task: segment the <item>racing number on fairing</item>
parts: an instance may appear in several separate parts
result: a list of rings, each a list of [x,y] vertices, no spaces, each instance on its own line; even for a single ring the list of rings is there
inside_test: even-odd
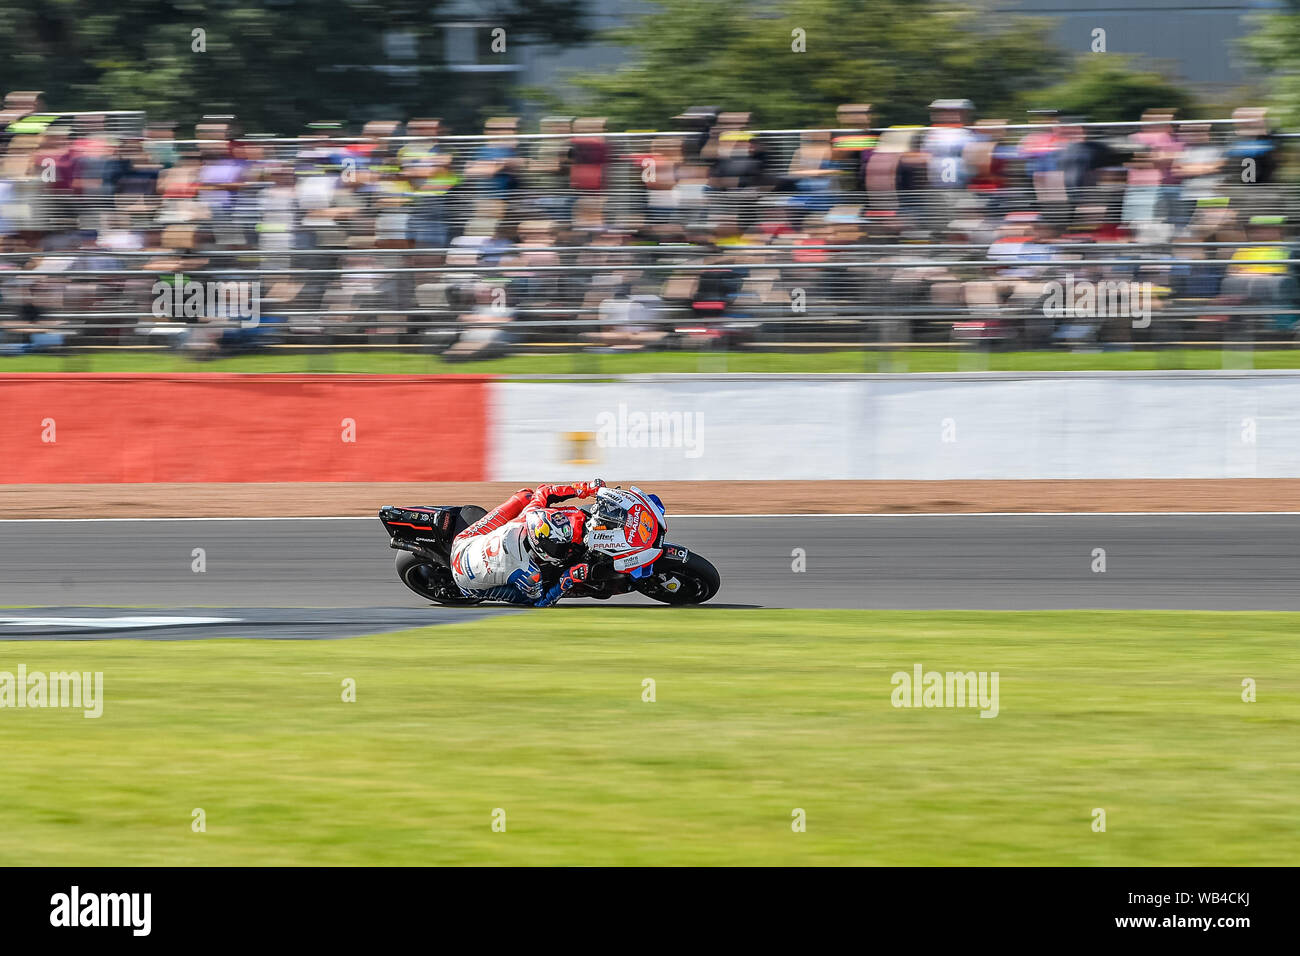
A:
[[[626,537],[629,545],[645,547],[650,545],[654,539],[655,529],[655,520],[653,514],[641,505],[637,504],[632,507],[628,513]]]
[[[653,541],[654,533],[654,521],[653,517],[649,511],[645,509],[640,516],[638,527],[638,536],[641,543],[648,545]]]

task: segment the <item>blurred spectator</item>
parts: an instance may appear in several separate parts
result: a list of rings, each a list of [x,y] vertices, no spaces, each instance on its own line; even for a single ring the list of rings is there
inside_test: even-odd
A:
[[[1057,169],[1057,152],[1063,144],[1061,139],[1059,127],[1059,111],[1051,109],[1028,110],[1027,118],[1029,123],[1036,126],[1021,139],[1018,148],[1018,156],[1024,163],[1026,171],[1033,181],[1041,174],[1051,172]]]
[[[925,183],[928,155],[919,148],[919,141],[926,128],[914,126],[893,126],[881,133],[876,146],[869,157],[866,176],[867,192],[873,208],[895,208],[899,203],[899,195],[915,190]]]
[[[642,349],[660,344],[668,335],[667,330],[656,325],[653,320],[661,302],[657,296],[641,295],[631,295],[625,288],[621,288],[611,297],[600,302],[599,313],[602,324],[599,330],[581,334],[584,340],[609,349]]]
[[[1292,273],[1290,248],[1283,244],[1285,217],[1277,215],[1259,215],[1251,218],[1246,235],[1252,245],[1238,249],[1233,253],[1227,276],[1223,281],[1222,294],[1248,306],[1261,307],[1275,306],[1281,310],[1270,318],[1274,329],[1290,333],[1296,325],[1297,283]],[[1245,324],[1239,318],[1237,326]]]
[[[1004,120],[992,119],[982,119],[976,123],[973,136],[964,148],[962,162],[969,175],[968,186],[972,192],[986,196],[991,200],[997,200],[1008,184],[1009,165],[1015,154],[1014,148],[1005,144],[1006,124]]]
[[[518,121],[513,118],[496,118],[488,121],[485,127],[486,141],[478,148],[474,160],[467,166],[466,177],[486,186],[491,195],[504,199],[520,184],[519,175],[524,163],[517,150],[517,141],[514,137]]]
[[[1174,115],[1171,111],[1148,111],[1143,114],[1142,126],[1130,138],[1139,150],[1129,164],[1129,187],[1125,199],[1125,208],[1132,211],[1134,218],[1125,220],[1137,225],[1139,239],[1145,241],[1166,241],[1176,224],[1178,195],[1176,167],[1183,145],[1174,135],[1172,123]]]
[[[569,160],[571,187],[580,190],[600,191],[604,189],[610,156],[608,140],[603,137],[605,122],[604,118],[580,118],[573,123],[574,136],[571,141],[571,150]]]
[[[1225,153],[1212,142],[1210,123],[1183,123],[1178,134],[1183,147],[1174,162],[1174,176],[1181,184],[1175,216],[1178,226],[1185,226],[1191,219],[1199,200],[1221,195],[1221,181]]]
[[[45,111],[45,105],[42,93],[38,91],[14,91],[5,95],[0,112],[0,126],[9,136],[39,134],[51,119],[42,115]]]
[[[436,156],[451,155],[443,149],[439,141],[442,131],[442,121],[436,118],[412,119],[407,125],[406,131],[410,139],[397,150],[397,159],[402,166],[413,163],[423,163],[432,162]]]
[[[1182,143],[1174,136],[1172,124],[1174,113],[1167,111],[1146,111],[1142,117],[1142,125],[1131,137],[1131,141],[1139,148],[1145,162],[1158,174],[1158,184],[1167,185],[1175,182],[1174,168],[1182,149]]]
[[[443,248],[447,246],[451,232],[451,214],[449,208],[449,196],[462,180],[452,168],[452,155],[438,152],[426,162],[409,168],[413,186],[410,234],[415,246],[422,248]]]
[[[752,134],[742,128],[725,131],[721,138],[709,181],[710,189],[728,194],[727,214],[749,225],[755,217],[754,205],[758,197],[758,191],[766,185],[762,159],[755,151],[755,142]],[[831,181],[823,180],[824,185],[829,189]],[[731,225],[737,225],[734,218]]]
[[[1173,295],[1177,298],[1203,301],[1207,302],[1218,296],[1225,269],[1220,262],[1207,256],[1205,247],[1195,243],[1187,236],[1176,240],[1173,249],[1174,257],[1183,261],[1171,267],[1169,277]]]
[[[48,127],[40,137],[40,144],[33,154],[34,168],[29,172],[53,190],[72,191],[76,186],[77,158],[71,146],[68,126],[60,124]]]
[[[149,157],[149,161],[158,169],[167,169],[176,163],[178,156],[174,135],[174,130],[171,124],[164,124],[152,123],[146,130],[144,145],[144,152]]]
[[[811,130],[802,133],[800,147],[795,152],[789,164],[789,179],[798,195],[796,202],[809,212],[825,212],[832,204],[831,193],[834,187],[834,179],[838,172],[833,160],[829,131]]]
[[[1233,114],[1235,129],[1234,139],[1225,153],[1232,168],[1229,173],[1235,180],[1245,184],[1267,184],[1273,182],[1278,164],[1277,155],[1277,141],[1267,124],[1266,110],[1259,108],[1238,108]]]
[[[294,313],[289,329],[256,336],[229,335],[221,317],[139,324],[140,332],[204,352],[259,346],[283,337],[409,342],[412,327],[460,315],[455,357],[482,356],[545,333],[604,348],[662,348],[682,336],[738,339],[784,308],[796,283],[831,324],[791,323],[792,334],[833,336],[834,323],[905,309],[920,315],[913,330],[1027,344],[1127,341],[1127,331],[1101,322],[1049,327],[1030,314],[1033,290],[1063,274],[1159,279],[1199,314],[1191,325],[1211,329],[1214,311],[1283,306],[1293,298],[1285,221],[1294,187],[1281,183],[1281,143],[1260,109],[1238,110],[1232,125],[1174,121],[1169,110],[1147,110],[1143,126],[1086,124],[1051,113],[1030,114],[1037,127],[1015,143],[1003,119],[975,119],[969,100],[935,100],[930,125],[873,130],[870,104],[845,104],[836,111],[836,130],[761,131],[744,112],[695,106],[676,117],[679,132],[607,135],[603,118],[546,117],[539,136],[521,139],[517,119],[492,118],[483,137],[450,137],[438,119],[370,121],[351,139],[339,122],[318,123],[298,139],[242,136],[233,117],[203,117],[192,140],[178,140],[174,126],[116,112],[46,113],[36,94],[10,94],[0,141],[0,243],[22,255],[0,261],[8,279],[0,287],[9,350],[117,341],[118,329],[104,320],[92,331],[46,318],[59,312],[135,311],[153,278],[149,267],[269,270]],[[1126,265],[1089,270],[1087,247],[1101,242]],[[600,315],[596,331],[548,322]],[[1219,251],[1195,244],[1207,240],[1248,242]],[[1178,261],[1155,270],[1138,261],[1171,255]],[[860,245],[865,242],[907,246],[899,255]],[[521,314],[546,316],[546,323],[500,322]],[[291,282],[290,268],[322,269]]]
[[[837,123],[839,130],[832,140],[832,158],[841,175],[841,190],[859,193],[865,190],[866,164],[876,144],[876,138],[871,129],[871,104],[844,104],[837,108]]]
[[[720,114],[720,108],[715,106],[693,106],[673,118],[687,134],[683,140],[684,159],[688,162],[695,162],[701,159],[712,135],[713,127]]]
[[[931,125],[923,138],[921,148],[928,155],[929,167],[928,181],[931,186],[942,189],[963,188],[969,179],[964,153],[975,137],[967,127],[974,105],[966,99],[940,99],[930,103]]]
[[[1091,135],[1088,128],[1079,123],[1066,123],[1061,125],[1056,137],[1060,145],[1057,166],[1061,172],[1063,185],[1070,202],[1078,202],[1081,197],[1081,191],[1096,185],[1098,171],[1106,168],[1122,166],[1128,154]]]
[[[672,219],[677,207],[677,195],[674,189],[677,183],[679,168],[683,161],[682,141],[678,136],[662,136],[656,138],[648,152],[633,157],[646,191],[646,201],[649,218],[653,223],[661,223]]]
[[[75,138],[70,144],[69,149],[74,165],[74,191],[88,196],[112,193],[112,184],[109,180],[108,167],[110,159],[116,150],[116,144],[107,137],[104,128],[104,118],[102,114],[90,114],[78,117],[74,125]]]
[[[480,359],[502,354],[515,339],[508,326],[517,313],[506,304],[505,288],[487,283],[480,283],[475,290],[475,304],[472,311],[459,315],[459,321],[464,329],[453,344],[444,354],[449,359]]]
[[[573,120],[568,117],[546,117],[540,123],[541,138],[536,140],[531,157],[527,161],[524,180],[530,191],[530,201],[538,213],[544,216],[557,219],[565,217],[571,205],[571,199],[568,194],[574,150],[570,137],[573,131]]]
[[[1232,254],[1232,264],[1229,270],[1229,275],[1285,275],[1288,271],[1287,261],[1290,257],[1288,246],[1282,245],[1284,216],[1257,216],[1251,218],[1246,235],[1252,244],[1238,249]],[[1264,260],[1284,260],[1281,262],[1270,262]]]

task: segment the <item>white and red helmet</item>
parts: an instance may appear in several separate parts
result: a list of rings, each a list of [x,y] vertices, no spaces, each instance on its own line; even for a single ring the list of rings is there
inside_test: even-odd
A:
[[[561,510],[534,509],[525,515],[526,539],[530,548],[539,559],[555,564],[562,564],[575,542],[576,535],[574,525],[568,514]]]

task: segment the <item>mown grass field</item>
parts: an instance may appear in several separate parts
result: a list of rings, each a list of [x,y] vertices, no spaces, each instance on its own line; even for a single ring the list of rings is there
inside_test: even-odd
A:
[[[888,352],[849,351],[773,353],[743,352],[688,352],[524,354],[474,362],[448,362],[434,354],[345,351],[304,353],[269,352],[198,361],[176,352],[107,351],[63,356],[29,355],[0,357],[0,372],[186,372],[473,374],[531,375],[684,373],[721,372],[805,374],[822,373],[996,371],[1065,371],[1250,368],[1300,368],[1300,349],[1267,349],[1225,352],[1217,349],[1185,349],[1091,352],[1036,351],[1024,352],[975,352],[950,349],[906,349]]]
[[[224,641],[0,642],[0,669],[104,671],[104,716],[87,720],[76,710],[1,709],[0,865],[233,864],[1294,864],[1300,857],[1300,659],[1295,652],[1300,616],[1276,613],[1081,612],[955,613],[577,607],[377,637],[326,642]],[[898,709],[891,706],[891,675],[919,663],[932,670],[998,670],[1000,715],[982,720],[975,709]],[[1258,701],[1241,701],[1243,677],[1258,681]],[[806,810],[807,832],[791,832],[792,809]],[[1092,809],[1106,809],[1107,832],[1092,832]],[[191,831],[193,808],[206,811],[206,833]],[[357,702],[342,702],[343,679],[356,680]],[[506,832],[490,828],[494,808],[506,810]],[[642,702],[644,678],[655,679],[656,702]]]

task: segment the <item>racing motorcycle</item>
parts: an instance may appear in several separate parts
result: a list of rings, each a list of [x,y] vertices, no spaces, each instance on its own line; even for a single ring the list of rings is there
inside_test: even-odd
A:
[[[628,489],[599,487],[593,505],[580,509],[587,514],[583,541],[573,543],[564,567],[583,561],[591,567],[586,582],[576,583],[566,596],[605,599],[633,591],[670,605],[703,604],[720,590],[720,574],[710,561],[684,547],[666,541],[665,509],[659,497],[633,486]],[[394,560],[398,577],[409,589],[426,599],[445,606],[473,606],[482,600],[464,595],[455,582],[449,565],[453,538],[487,513],[475,505],[400,507],[385,505],[378,514],[389,536],[391,547],[400,551]],[[544,562],[541,568],[543,588],[548,589],[557,581],[564,568]]]

